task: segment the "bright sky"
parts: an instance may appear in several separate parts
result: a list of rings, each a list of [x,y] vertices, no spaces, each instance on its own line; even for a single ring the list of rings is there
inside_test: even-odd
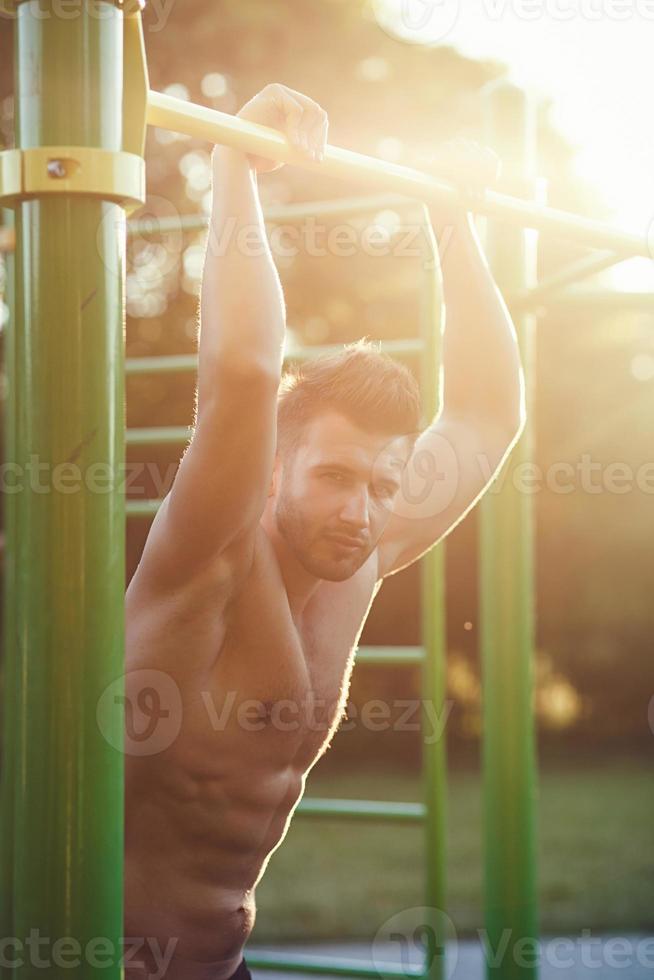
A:
[[[553,100],[552,120],[577,150],[575,165],[578,172],[597,186],[614,213],[614,223],[647,235],[654,244],[654,0],[373,0],[379,24],[389,31],[413,41],[451,45],[470,58],[496,58],[509,66],[511,80]],[[626,288],[654,287],[654,264],[643,259],[629,263],[616,270],[616,285]]]

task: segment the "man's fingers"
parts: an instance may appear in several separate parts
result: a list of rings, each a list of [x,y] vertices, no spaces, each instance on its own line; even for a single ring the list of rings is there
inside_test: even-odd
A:
[[[329,129],[329,120],[325,111],[322,116],[314,125],[312,131],[313,143],[315,150],[317,159],[322,160],[325,154],[325,148],[327,145],[327,133]]]
[[[323,151],[326,140],[327,113],[320,105],[307,96],[288,87],[277,84],[275,88],[275,96],[285,108],[286,117],[289,121],[292,137],[299,147],[315,158]]]
[[[318,110],[308,109],[305,112],[302,121],[302,131],[305,137],[307,145],[307,149],[314,159],[317,159],[324,154],[324,148],[326,144],[326,136],[328,123],[326,113],[318,106]]]
[[[302,122],[304,111],[301,105],[289,92],[285,87],[279,86],[275,86],[275,90],[273,94],[273,101],[284,121],[284,127],[286,133],[293,143],[300,148],[304,148],[301,137],[302,127]]]
[[[327,114],[324,109],[314,101],[304,95],[301,100],[302,116],[300,127],[300,132],[305,144],[305,149],[312,155],[317,156],[321,149],[324,149],[323,132],[326,138]]]

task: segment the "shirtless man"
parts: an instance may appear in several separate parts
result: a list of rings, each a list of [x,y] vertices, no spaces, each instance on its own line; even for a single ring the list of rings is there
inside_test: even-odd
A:
[[[148,949],[175,946],[164,975],[169,980],[243,980],[250,976],[242,954],[255,920],[255,888],[302,795],[307,773],[328,746],[345,707],[356,645],[372,601],[386,577],[414,562],[450,531],[482,494],[520,434],[524,421],[523,379],[514,329],[479,247],[470,215],[430,208],[435,232],[450,226],[443,270],[447,324],[444,341],[444,388],[441,412],[421,434],[417,386],[409,372],[365,341],[310,363],[281,383],[285,319],[284,297],[268,245],[257,190],[257,174],[275,170],[277,164],[220,146],[213,155],[214,197],[202,286],[196,427],[171,489],[158,512],[127,596],[127,716],[157,695],[153,746],[126,745],[125,935],[147,940],[126,969],[126,979],[162,976]],[[244,105],[239,117],[279,129],[311,158],[319,158],[326,145],[327,115],[314,101],[275,83]],[[495,170],[497,158],[469,146],[457,149],[477,177]],[[244,248],[240,229],[257,229],[263,249]],[[157,717],[164,720],[164,738],[158,743]],[[223,246],[216,256],[211,239]]]

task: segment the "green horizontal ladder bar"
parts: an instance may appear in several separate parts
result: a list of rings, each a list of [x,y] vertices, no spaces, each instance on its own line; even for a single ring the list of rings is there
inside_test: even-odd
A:
[[[585,292],[563,290],[568,286],[629,259],[629,257],[612,251],[589,254],[573,262],[529,288],[508,296],[512,310],[516,312],[536,309],[548,305],[553,299],[559,304],[579,305],[585,303],[600,305],[607,299],[617,308],[623,303],[630,308],[637,305],[641,298],[645,301],[650,294],[625,293],[599,289]],[[361,216],[386,208],[401,210],[418,205],[413,199],[397,195],[380,195],[367,198],[359,197],[312,201],[266,209],[265,220],[270,224],[293,223],[312,217],[343,218]],[[128,237],[139,235],[146,237],[170,233],[207,229],[209,216],[202,214],[187,214],[174,217],[135,219],[127,224]],[[181,355],[178,367],[174,358],[137,358],[128,363],[128,373],[153,373],[161,371],[196,370],[197,362],[193,355]],[[149,360],[155,362],[151,368],[146,367]]]
[[[146,519],[153,518],[157,512],[163,501],[158,499],[145,499],[141,500],[133,499],[127,499],[125,507],[126,517],[134,519]]]
[[[377,980],[404,978],[415,980],[424,976],[422,969],[412,971],[398,965],[389,963],[372,966],[365,966],[358,960],[339,959],[321,956],[301,955],[294,956],[284,953],[258,951],[249,949],[247,956],[248,965],[258,969],[292,973],[309,973],[333,976],[348,976],[354,978],[373,978]]]
[[[534,304],[547,302],[553,292],[559,292],[563,287],[573,284],[598,273],[625,260],[624,256],[617,255],[612,251],[608,251],[585,256],[567,265],[539,281],[535,286],[522,289],[515,294],[511,306],[513,312],[525,309],[532,309]]]
[[[540,305],[545,313],[552,311],[559,314],[566,311],[587,312],[596,315],[613,315],[621,312],[640,311],[651,312],[654,307],[654,293],[643,291],[619,291],[608,289],[576,289],[564,291],[548,298],[546,303],[539,304],[535,301],[529,304],[528,309],[532,310]]]
[[[180,445],[189,441],[193,431],[192,427],[184,426],[166,427],[132,428],[126,430],[126,437],[125,441],[127,446],[162,445]],[[160,501],[153,501],[158,509]]]
[[[179,373],[192,373],[198,370],[198,354],[184,354],[182,355],[166,355],[146,357],[127,358],[125,362],[126,375],[137,375]]]
[[[533,309],[548,304],[554,295],[560,301],[599,303],[611,292],[602,290],[576,294],[562,291],[565,287],[629,259],[613,251],[588,254],[542,280],[534,287],[522,290],[508,297],[513,312]],[[269,208],[265,211],[265,221],[271,224],[294,223],[313,217],[329,217],[333,219],[363,216],[385,208],[393,208],[401,211],[418,206],[414,199],[398,195],[379,195],[370,197],[358,197],[311,201]],[[203,230],[208,227],[208,215],[195,213],[171,217],[135,219],[127,223],[127,237],[151,237],[164,234]],[[153,367],[151,371],[176,370],[171,359],[170,366]],[[615,293],[617,297],[624,297],[628,306],[635,294]],[[195,361],[192,367],[182,360],[179,370],[195,370]],[[135,366],[149,359],[135,359],[134,373],[141,371]],[[616,298],[615,306],[621,302]]]
[[[267,207],[264,212],[265,221],[272,224],[293,223],[313,217],[338,218],[364,216],[383,209],[405,210],[411,208],[421,208],[420,204],[413,199],[399,195],[386,194],[367,197],[340,198],[302,202],[287,205]],[[169,217],[134,219],[127,223],[127,237],[141,236],[145,237],[174,232],[205,230],[208,226],[209,216],[200,212]]]
[[[127,375],[136,375],[168,373],[189,373],[197,371],[198,363],[198,354],[166,355],[151,357],[126,358],[125,366]],[[418,356],[423,350],[422,340],[417,339],[379,341],[380,349],[391,356]],[[286,350],[284,355],[286,361],[296,361],[307,360],[327,354],[339,353],[342,349],[343,344],[319,345]]]
[[[645,304],[650,294],[618,292],[607,290],[582,292],[562,291],[564,287],[627,260],[630,256],[610,251],[585,256],[542,280],[535,286],[508,297],[514,312],[528,310],[549,304],[554,296],[558,304],[582,305],[587,302],[594,305],[601,305],[607,300],[614,307],[636,308],[641,302]],[[303,202],[266,209],[264,217],[268,223],[274,224],[299,222],[309,217],[329,217],[334,219],[363,216],[385,208],[393,208],[403,211],[418,204],[414,199],[400,195],[385,194],[376,196],[344,198]],[[127,222],[127,237],[152,237],[169,233],[205,230],[208,226],[208,214],[195,213],[171,217],[134,219]],[[196,355],[181,355],[172,357],[135,358],[128,362],[127,373],[150,373],[197,370]],[[13,242],[8,237],[6,243],[0,245],[4,251],[14,252]]]
[[[304,798],[299,804],[296,810],[296,815],[371,820],[381,819],[385,821],[417,823],[424,821],[426,814],[426,808],[422,803],[406,802],[339,799],[328,798]]]
[[[424,648],[420,646],[373,646],[359,646],[356,656],[358,661],[374,664],[400,664],[421,663],[424,659]]]

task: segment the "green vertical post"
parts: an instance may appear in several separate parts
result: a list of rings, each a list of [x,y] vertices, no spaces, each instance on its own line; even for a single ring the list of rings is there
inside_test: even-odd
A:
[[[15,680],[12,672],[15,667],[15,659],[8,657],[7,652],[15,632],[12,598],[15,592],[13,556],[16,550],[15,539],[14,496],[6,491],[10,481],[9,473],[4,473],[1,496],[3,513],[2,520],[5,538],[2,561],[3,595],[2,616],[3,620],[1,674],[2,720],[0,774],[0,939],[12,935],[11,898],[13,883],[13,808],[15,773],[14,756],[11,749],[15,728],[15,703],[10,693],[14,690]],[[2,254],[2,285],[0,296],[9,315],[3,326],[3,369],[5,386],[14,375],[14,252],[7,251]],[[4,458],[9,460],[14,458],[13,436],[15,429],[13,412],[16,401],[8,396],[5,388],[4,411]],[[13,228],[13,211],[0,208],[0,215],[3,228]],[[0,978],[5,979],[6,971],[0,962]]]
[[[487,976],[496,980],[532,980],[537,974],[537,937],[538,933],[535,824],[536,804],[536,774],[533,706],[534,598],[532,498],[514,487],[509,474],[513,466],[532,459],[532,416],[529,404],[529,422],[507,465],[510,471],[500,491],[492,487],[482,501],[480,519],[480,608],[483,687],[483,743],[485,918],[487,946]],[[500,153],[512,190],[522,196],[532,193],[535,146],[535,121],[525,94],[515,86],[502,82],[492,84],[484,94],[488,144]],[[535,284],[535,234],[507,225],[499,226],[488,220],[487,250],[497,283],[505,295]],[[532,375],[534,319],[529,314],[514,317],[528,388]]]
[[[447,782],[445,733],[438,740],[422,743],[423,795],[426,808],[425,831],[425,905],[433,911],[424,931],[426,939],[425,980],[442,980],[445,975],[446,912],[446,808]],[[422,670],[422,698],[431,703],[440,719],[445,708],[446,685],[445,578],[445,545],[441,542],[427,553],[421,563],[421,608],[422,638],[425,654]],[[431,228],[429,212],[424,208],[425,245],[422,251],[424,282],[421,309],[421,334],[423,345],[421,360],[421,387],[424,425],[432,422],[440,407],[440,371],[442,351],[443,302],[442,281],[438,252]],[[429,732],[428,725],[423,725],[423,736]]]
[[[119,980],[122,949],[123,782],[122,725],[118,710],[99,728],[95,715],[100,695],[123,671],[124,631],[124,507],[121,483],[124,450],[123,311],[125,213],[121,207],[97,197],[52,193],[16,203],[15,308],[10,361],[8,462],[14,464],[18,490],[12,498],[7,604],[12,611],[6,651],[11,730],[5,729],[13,779],[12,869],[2,868],[9,881],[9,932],[18,946],[4,952],[21,964],[9,972],[20,980],[42,976],[46,961],[55,975]],[[15,39],[16,147],[89,146],[118,152],[122,141],[123,11],[110,2],[82,3],[64,11],[51,0],[27,0],[16,5]]]

